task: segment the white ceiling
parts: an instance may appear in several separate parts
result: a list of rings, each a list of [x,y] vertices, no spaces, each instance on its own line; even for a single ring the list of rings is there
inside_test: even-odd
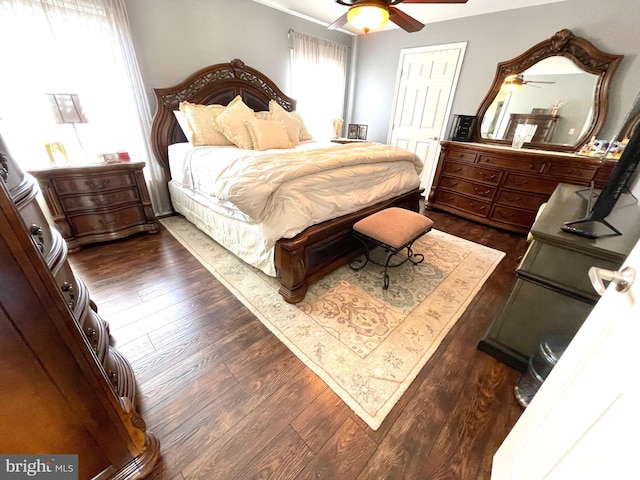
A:
[[[490,13],[500,11],[558,2],[563,0],[468,0],[467,4],[414,4],[400,5],[396,7],[425,24],[451,19]],[[346,12],[348,7],[336,4],[334,0],[252,0],[256,2],[306,19],[327,26]],[[386,30],[397,28],[391,21],[379,30]],[[347,33],[355,33],[355,29],[350,32],[346,26]]]

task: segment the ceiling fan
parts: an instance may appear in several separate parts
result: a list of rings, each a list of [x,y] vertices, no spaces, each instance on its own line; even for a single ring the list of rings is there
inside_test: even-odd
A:
[[[465,3],[469,0],[335,0],[338,4],[350,7],[347,12],[327,27],[330,29],[335,29],[340,28],[350,23],[357,28],[362,29],[366,37],[370,30],[381,27],[389,20],[408,32],[417,32],[423,28],[425,25],[394,6],[401,3],[412,4],[456,4]]]
[[[522,74],[513,74],[515,75],[510,75],[505,78],[504,83],[505,86],[511,86],[519,88],[523,85],[529,85],[533,87],[542,88],[538,86],[532,84],[554,84],[557,82],[549,81],[541,81],[531,80],[527,81]]]

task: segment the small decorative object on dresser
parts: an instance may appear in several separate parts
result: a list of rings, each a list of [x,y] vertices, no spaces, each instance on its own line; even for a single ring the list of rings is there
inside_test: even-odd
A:
[[[348,125],[348,129],[347,138],[350,139],[358,139],[359,128],[359,125],[355,124],[350,124]]]
[[[86,244],[118,239],[139,232],[157,233],[159,229],[152,207],[142,170],[145,162],[120,162],[118,163],[46,168],[29,172],[38,180],[46,202],[56,226],[66,240],[70,253],[76,253]]]

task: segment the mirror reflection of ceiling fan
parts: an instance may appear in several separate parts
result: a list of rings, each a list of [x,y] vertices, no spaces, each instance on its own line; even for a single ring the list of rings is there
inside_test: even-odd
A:
[[[504,85],[507,87],[514,87],[518,89],[523,85],[527,85],[538,88],[542,87],[533,84],[554,84],[557,82],[549,81],[525,80],[523,74],[513,74],[515,75],[510,75],[505,78]]]
[[[394,6],[401,3],[410,4],[458,4],[465,3],[469,0],[335,0],[338,4],[350,7],[347,12],[327,27],[330,29],[335,29],[343,27],[348,23],[359,29],[363,30],[365,36],[372,30],[381,27],[389,20],[408,32],[417,32],[423,28],[425,25]]]

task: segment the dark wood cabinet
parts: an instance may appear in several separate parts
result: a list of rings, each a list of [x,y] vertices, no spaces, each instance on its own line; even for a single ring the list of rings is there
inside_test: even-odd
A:
[[[431,208],[438,209],[489,225],[520,233],[527,233],[534,221],[539,207],[546,201],[560,182],[587,186],[593,180],[598,188],[603,186],[615,163],[566,153],[514,148],[484,144],[444,141],[427,205]]]
[[[24,174],[10,157],[0,140],[0,234],[0,275],[2,282],[0,293],[0,361],[3,367],[0,371],[2,414],[0,425],[0,451],[6,454],[78,454],[78,479],[138,479],[147,476],[159,459],[159,441],[145,426],[143,419],[136,411],[135,382],[133,371],[128,361],[110,344],[109,326],[98,313],[98,309],[81,279],[74,274],[67,260],[67,246],[59,232],[50,227],[36,199],[38,188],[34,177]]]
[[[562,223],[583,217],[586,209],[586,198],[576,193],[581,187],[560,183],[531,229],[532,242],[516,270],[515,283],[507,299],[477,347],[513,367],[522,370],[526,369],[529,357],[536,352],[542,339],[551,335],[562,335],[573,337],[599,299],[589,280],[588,271],[593,266],[615,271],[620,267],[640,236],[640,208],[630,195],[624,194],[607,220],[623,232],[622,236],[603,237],[598,239],[588,239],[561,230]]]
[[[117,239],[139,232],[157,233],[159,229],[151,204],[143,173],[144,162],[123,162],[111,164],[100,164],[81,166],[58,166],[28,172],[37,178],[54,222],[66,241],[71,253],[78,251],[86,244]]]

